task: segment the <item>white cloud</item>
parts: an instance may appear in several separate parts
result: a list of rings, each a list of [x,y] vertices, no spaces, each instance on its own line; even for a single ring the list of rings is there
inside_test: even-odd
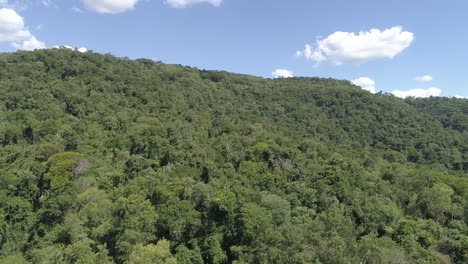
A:
[[[352,32],[344,32],[338,31],[321,40],[317,40],[315,48],[308,44],[303,51],[297,51],[296,54],[304,57],[309,60],[313,60],[317,62],[328,60],[337,65],[352,63],[362,63],[379,59],[392,59],[397,55],[410,46],[414,38],[413,32],[403,31],[401,25],[382,31],[378,29],[372,29],[369,31],[356,33]]]
[[[368,91],[374,94],[376,93],[375,86],[375,81],[368,77],[361,77],[357,79],[351,81],[353,85],[359,86],[364,90]]]
[[[71,46],[67,45],[61,45],[59,46],[55,46],[52,48],[57,49],[67,49],[80,52],[80,53],[84,53],[88,52],[88,49],[84,47],[79,48],[75,48]]]
[[[415,81],[428,82],[433,80],[433,77],[430,75],[426,75],[422,76],[418,76],[414,78]]]
[[[68,45],[61,45],[59,46],[55,46],[52,48],[57,49],[65,49],[74,50],[76,49]]]
[[[415,89],[404,91],[399,90],[395,90],[391,93],[397,97],[404,98],[410,97],[425,98],[433,96],[440,96],[442,92],[440,88],[430,87],[432,88],[422,89]]]
[[[293,77],[293,72],[289,70],[283,69],[276,69],[272,74],[273,78],[289,78]]]
[[[45,44],[37,39],[25,26],[23,18],[18,14],[15,10],[7,8],[0,8],[0,42],[7,42],[17,49],[30,50],[45,48]]]
[[[177,8],[185,8],[192,5],[197,4],[204,3],[208,3],[216,7],[220,6],[222,2],[222,0],[165,0],[165,3],[172,7]]]
[[[298,51],[296,52],[296,56],[303,56],[308,60],[313,60],[317,62],[318,63],[323,61],[327,59],[320,51],[316,50],[312,50],[312,46],[306,43],[305,48],[303,51]]]
[[[21,39],[27,38],[30,34],[25,28],[24,22],[22,17],[17,14],[13,9],[3,8],[0,11],[0,42],[12,42],[16,40]]]
[[[466,97],[460,95],[456,95],[453,97],[460,99],[466,99]]]
[[[17,42],[12,43],[13,47],[20,50],[29,50],[42,49],[46,48],[44,42],[38,41],[35,36],[31,36],[29,39],[25,40],[20,43],[15,43]]]
[[[87,8],[92,11],[99,13],[110,14],[115,14],[125,12],[131,10],[135,8],[135,6],[139,0],[82,0],[82,1],[86,8]]]

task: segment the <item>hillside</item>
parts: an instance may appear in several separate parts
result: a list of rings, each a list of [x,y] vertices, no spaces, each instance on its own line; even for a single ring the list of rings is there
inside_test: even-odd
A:
[[[356,263],[467,263],[468,257],[468,100],[451,98],[401,99],[385,94],[373,95],[345,81],[315,78],[266,79],[217,71],[206,71],[142,59],[134,60],[61,49],[0,54],[0,242],[0,263]]]

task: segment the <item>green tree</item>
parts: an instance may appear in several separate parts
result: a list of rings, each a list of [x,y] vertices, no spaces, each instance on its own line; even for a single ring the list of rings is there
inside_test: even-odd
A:
[[[128,259],[127,263],[130,264],[176,264],[177,262],[176,258],[171,255],[170,249],[170,245],[169,241],[165,240],[160,240],[156,245],[150,244],[145,246],[141,244],[135,245]]]

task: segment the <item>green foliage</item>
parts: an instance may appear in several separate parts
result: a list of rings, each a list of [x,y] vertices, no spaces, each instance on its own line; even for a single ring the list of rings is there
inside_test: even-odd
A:
[[[131,253],[127,262],[125,263],[132,264],[176,264],[177,262],[176,258],[173,257],[170,251],[170,245],[169,241],[165,240],[161,240],[155,245],[151,244],[144,246],[141,244],[136,244]]]
[[[262,79],[257,77],[164,64],[145,59],[133,60],[106,55],[53,49],[0,54],[0,204],[0,263],[336,263],[468,263],[468,100],[451,98],[399,99],[387,94],[373,95],[352,85],[348,81],[314,78]]]

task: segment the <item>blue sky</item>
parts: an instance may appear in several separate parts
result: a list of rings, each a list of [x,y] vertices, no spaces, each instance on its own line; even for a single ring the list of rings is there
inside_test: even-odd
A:
[[[49,48],[58,45],[85,47],[95,52],[113,54],[117,56],[135,58],[149,58],[165,62],[192,66],[202,69],[224,70],[271,78],[273,72],[280,76],[314,76],[353,80],[367,90],[391,92],[399,96],[425,96],[432,95],[468,97],[468,77],[466,73],[468,54],[468,34],[466,34],[468,1],[459,0],[391,1],[359,0],[291,0],[287,1],[269,0],[73,0],[66,1],[52,0],[0,0],[0,52],[9,52],[18,49]]]

